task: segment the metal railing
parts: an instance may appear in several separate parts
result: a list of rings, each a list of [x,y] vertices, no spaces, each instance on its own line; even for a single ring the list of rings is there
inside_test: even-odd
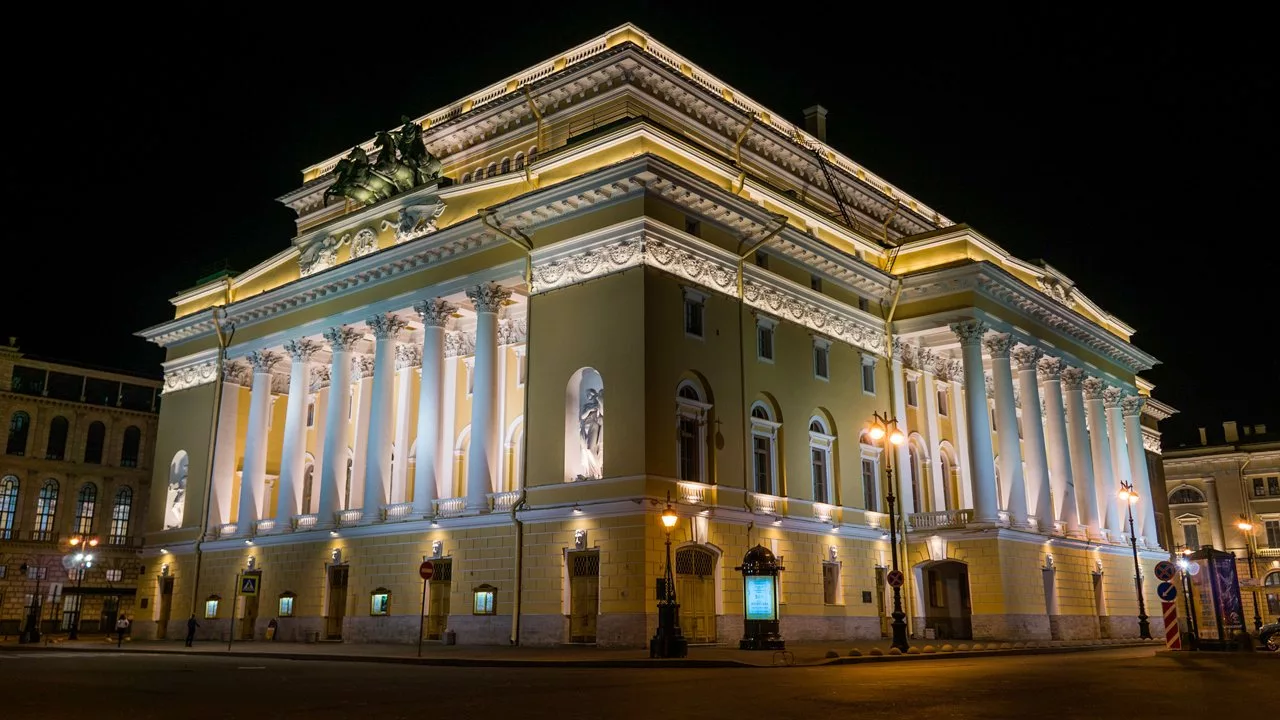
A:
[[[972,522],[973,511],[969,509],[950,510],[909,514],[908,519],[908,526],[914,530],[930,530],[962,528]]]

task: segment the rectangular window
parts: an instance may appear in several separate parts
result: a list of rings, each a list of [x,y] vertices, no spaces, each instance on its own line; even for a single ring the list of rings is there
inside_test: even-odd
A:
[[[517,387],[524,387],[527,380],[527,344],[520,347],[516,353],[517,363]]]
[[[36,567],[28,567],[28,579],[37,580],[42,580],[46,579],[47,570],[48,569],[42,566]]]
[[[823,586],[824,604],[829,605],[835,605],[839,603],[839,574],[840,567],[838,563],[832,562],[823,562]]]
[[[820,276],[815,275],[811,274],[810,283],[811,289],[817,292],[822,292],[822,280]]]
[[[1269,548],[1280,548],[1280,521],[1271,520],[1265,522],[1266,541]]]
[[[945,607],[945,603],[946,593],[943,579],[940,573],[935,570],[928,570],[928,590],[930,607],[937,608]]]
[[[686,481],[701,482],[700,461],[698,446],[698,424],[696,419],[681,416],[679,420],[679,465],[680,479]]]
[[[370,614],[374,616],[384,616],[389,614],[389,593],[385,591],[375,591],[371,596],[371,601]]]
[[[1268,494],[1272,496],[1280,496],[1280,477],[1275,476],[1267,478]]]
[[[216,618],[218,610],[219,600],[215,599],[208,599],[205,604],[205,618],[208,619]]]
[[[908,379],[906,385],[906,404],[911,407],[914,407],[918,406],[918,379]]]
[[[814,345],[814,374],[817,379],[829,380],[829,350],[826,346],[818,345]]]
[[[3,565],[0,565],[0,579],[5,579],[7,572],[7,566]]]
[[[315,400],[308,401],[306,427],[311,428],[315,426]]]
[[[1266,493],[1264,478],[1254,478],[1253,482],[1254,496],[1257,497],[1265,497]]]
[[[865,509],[873,511],[878,511],[878,493],[875,472],[875,464],[870,460],[864,459],[862,462],[862,477],[864,492],[864,505]]]
[[[1200,545],[1198,537],[1198,525],[1191,523],[1183,524],[1183,530],[1186,548],[1195,551],[1200,549]]]
[[[938,414],[941,416],[948,416],[948,394],[945,389],[937,389],[937,400]]]
[[[768,269],[769,265],[768,256],[762,252],[757,252],[755,255],[755,264],[762,269]]]
[[[700,221],[698,220],[686,217],[685,220],[685,232],[700,238]]]
[[[774,332],[773,327],[761,324],[757,326],[757,338],[758,360],[770,362],[774,361]]]
[[[496,615],[495,596],[496,588],[487,585],[483,585],[476,588],[473,592],[473,615]]]
[[[773,495],[770,479],[771,474],[770,447],[770,442],[768,438],[760,437],[754,437],[753,446],[755,485],[755,492]]]
[[[294,597],[287,595],[279,598],[279,608],[278,615],[281,617],[293,617]]]
[[[704,303],[700,299],[686,295],[684,302],[684,325],[686,335],[697,338],[704,338]]]
[[[861,370],[862,378],[862,388],[864,393],[875,395],[875,365],[867,363],[864,359]]]
[[[811,469],[814,492],[814,502],[828,503],[827,476],[827,466],[826,451],[819,448],[811,448]]]
[[[123,570],[118,568],[112,568],[105,571],[106,580],[109,582],[118,582],[122,580],[123,574]]]

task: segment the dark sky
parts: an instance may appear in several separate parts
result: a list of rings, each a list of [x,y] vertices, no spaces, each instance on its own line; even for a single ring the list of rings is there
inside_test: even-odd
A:
[[[382,14],[310,3],[277,18],[258,14],[258,6],[174,4],[161,15],[65,13],[11,28],[6,48],[7,216],[19,220],[8,236],[0,330],[31,354],[157,374],[162,352],[131,334],[172,317],[167,299],[225,261],[240,271],[288,246],[293,213],[273,200],[300,184],[300,170],[410,116],[433,110],[628,20],[772,110],[800,123],[802,108],[818,102],[829,108],[829,141],[845,153],[958,222],[967,222],[1018,256],[1048,259],[1099,304],[1139,330],[1133,341],[1165,363],[1145,375],[1158,385],[1155,395],[1183,411],[1164,427],[1174,435],[1229,419],[1280,425],[1280,366],[1272,349],[1278,276],[1273,242],[1276,136],[1274,61],[1261,30],[1243,17],[1217,28],[1205,12],[1186,17],[1032,11],[976,17],[961,10],[870,10],[862,3],[850,17],[816,15],[827,3],[778,5],[773,18],[740,3],[704,10],[695,3],[592,3],[521,4],[509,14],[493,3],[434,9],[428,4],[386,4]]]

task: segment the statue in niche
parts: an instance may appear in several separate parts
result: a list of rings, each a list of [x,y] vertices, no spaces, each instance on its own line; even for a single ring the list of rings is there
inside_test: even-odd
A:
[[[170,476],[165,505],[164,525],[163,529],[167,530],[182,527],[185,507],[185,497],[188,475],[189,459],[186,453],[181,453],[171,465]]]
[[[580,421],[582,479],[598,479],[602,477],[603,463],[603,390],[592,388],[585,391],[581,407]]]

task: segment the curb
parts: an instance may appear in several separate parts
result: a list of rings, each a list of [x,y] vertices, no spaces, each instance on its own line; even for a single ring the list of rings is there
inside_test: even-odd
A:
[[[949,659],[966,659],[986,657],[1058,654],[1086,651],[1148,647],[1157,652],[1164,647],[1153,643],[1125,643],[1118,644],[953,652],[946,653],[843,657],[793,665],[768,665],[721,659],[635,659],[565,660],[446,658],[300,653],[267,653],[247,651],[147,649],[125,649],[121,648],[0,646],[0,652],[36,651],[129,654],[156,654],[178,656],[226,657],[323,662],[357,662],[448,667],[557,668],[607,669],[630,668],[711,668],[824,667],[865,663]]]

